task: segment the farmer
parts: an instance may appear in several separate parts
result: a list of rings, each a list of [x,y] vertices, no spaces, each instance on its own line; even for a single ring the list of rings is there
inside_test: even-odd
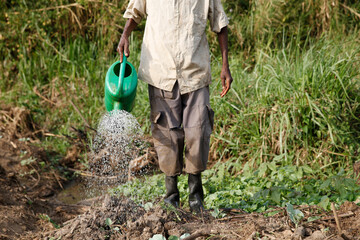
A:
[[[206,168],[209,152],[209,143],[213,125],[214,111],[210,108],[209,97],[209,85],[211,81],[210,58],[209,49],[206,34],[206,25],[208,19],[212,31],[217,33],[222,57],[222,69],[221,73],[222,89],[220,96],[223,97],[229,91],[232,81],[228,60],[228,33],[227,29],[228,21],[220,0],[130,0],[124,16],[127,20],[117,50],[122,62],[123,54],[129,56],[129,42],[128,38],[135,27],[146,17],[146,23],[141,52],[141,58],[138,73],[139,79],[148,83],[148,88],[151,111],[151,128],[155,147],[158,155],[160,170],[166,174],[165,183],[167,192],[164,199],[164,203],[179,207],[179,192],[177,186],[177,178],[184,169],[188,176],[190,210],[196,212],[202,212],[204,196],[201,178],[201,174]],[[185,164],[183,160],[183,151],[185,155]]]

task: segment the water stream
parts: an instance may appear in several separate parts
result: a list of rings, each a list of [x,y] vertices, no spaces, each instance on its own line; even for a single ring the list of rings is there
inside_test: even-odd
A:
[[[80,201],[98,196],[106,193],[108,189],[116,186],[127,181],[129,169],[129,162],[142,154],[146,146],[140,126],[135,117],[123,110],[115,110],[109,113],[105,113],[101,118],[99,122],[96,135],[91,145],[91,151],[88,155],[88,165],[87,176],[69,183],[62,192],[58,194],[57,199],[65,203],[74,204]]]

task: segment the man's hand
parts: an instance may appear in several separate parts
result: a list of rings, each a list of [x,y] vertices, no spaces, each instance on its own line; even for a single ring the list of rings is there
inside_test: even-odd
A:
[[[117,49],[117,51],[120,55],[120,63],[122,63],[123,59],[123,53],[125,53],[125,56],[128,57],[130,53],[129,50],[129,42],[128,37],[124,34],[123,34],[120,39]]]
[[[233,81],[230,70],[228,67],[223,67],[221,72],[220,79],[221,77],[222,87],[222,91],[220,95],[222,97],[224,97],[230,89]]]
[[[117,49],[117,51],[120,55],[120,61],[122,64],[123,58],[123,53],[125,53],[125,57],[129,57],[130,53],[129,48],[129,42],[128,37],[135,28],[137,25],[137,24],[132,18],[128,19],[125,25],[124,30],[119,42]]]

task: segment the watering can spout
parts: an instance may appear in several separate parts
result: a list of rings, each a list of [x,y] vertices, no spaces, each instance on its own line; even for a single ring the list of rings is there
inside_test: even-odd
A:
[[[134,67],[131,63],[127,61],[127,58],[124,53],[122,63],[117,61],[111,65],[107,72],[105,79],[105,106],[107,111],[118,110],[125,110],[129,112],[133,109],[136,94],[137,82],[137,75],[136,71]]]

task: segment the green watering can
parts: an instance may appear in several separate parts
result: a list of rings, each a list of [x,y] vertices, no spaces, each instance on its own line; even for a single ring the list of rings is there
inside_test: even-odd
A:
[[[135,102],[136,90],[138,81],[137,80],[137,74],[135,69],[133,65],[129,62],[128,62],[124,53],[123,58],[123,62],[117,61],[111,65],[107,72],[105,80],[105,106],[107,111],[109,112],[113,110],[125,110],[129,112],[131,111],[133,107]]]

